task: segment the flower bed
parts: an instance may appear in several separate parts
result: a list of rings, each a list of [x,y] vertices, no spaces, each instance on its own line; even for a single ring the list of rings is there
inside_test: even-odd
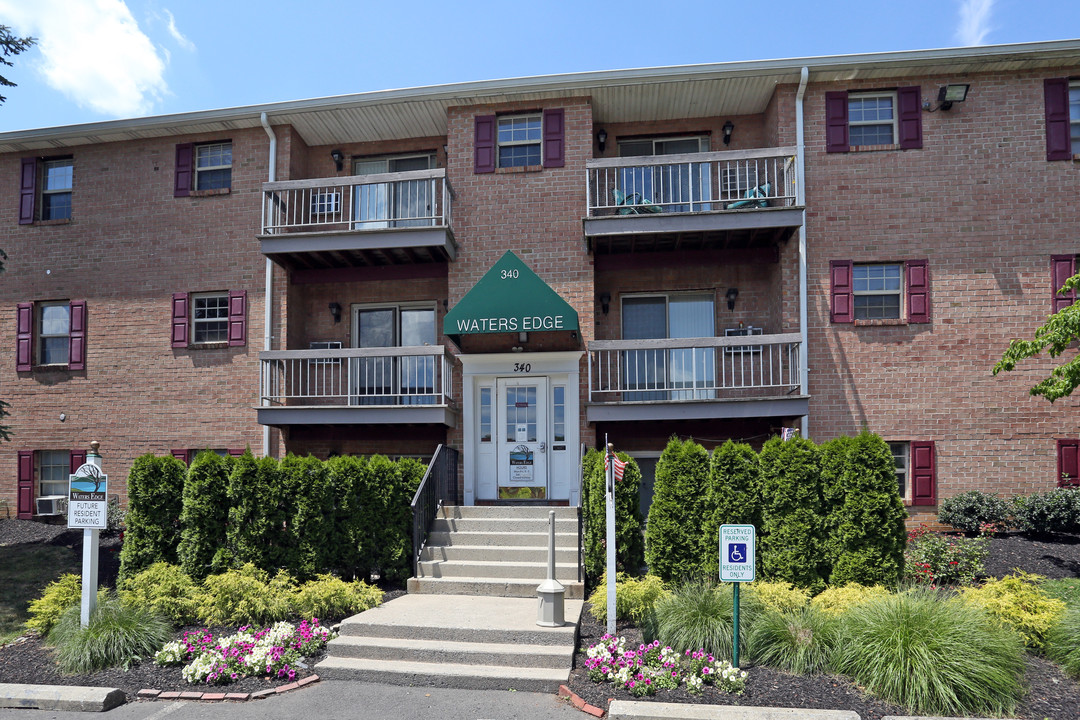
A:
[[[183,678],[190,683],[226,684],[248,676],[264,676],[292,680],[296,675],[296,665],[301,659],[322,649],[331,637],[331,632],[320,625],[317,617],[309,621],[304,620],[298,627],[286,622],[279,622],[270,627],[257,631],[249,626],[242,626],[236,634],[215,640],[209,630],[187,631],[180,640],[168,643],[154,656],[155,663],[162,666],[183,665]]]
[[[688,650],[681,656],[669,646],[661,647],[659,641],[639,645],[637,649],[627,649],[625,638],[605,634],[599,643],[588,647],[585,665],[590,679],[595,683],[608,682],[619,688],[625,688],[635,697],[652,696],[660,689],[670,690],[677,689],[684,681],[688,692],[699,696],[707,685],[714,685],[725,693],[741,695],[745,687],[747,673],[734,668],[727,661],[718,661],[704,650],[692,651]]]

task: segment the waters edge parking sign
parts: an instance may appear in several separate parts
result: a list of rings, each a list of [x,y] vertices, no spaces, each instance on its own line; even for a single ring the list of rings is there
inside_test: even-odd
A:
[[[90,463],[85,463],[69,476],[68,528],[105,529],[107,525],[107,475],[101,472],[100,468]]]
[[[719,561],[720,581],[725,582],[751,582],[755,580],[756,572],[756,528],[752,525],[721,525],[719,536]]]

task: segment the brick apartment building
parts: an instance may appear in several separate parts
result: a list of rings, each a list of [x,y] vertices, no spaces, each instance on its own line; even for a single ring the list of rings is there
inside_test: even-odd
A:
[[[1013,495],[1076,480],[1080,413],[1073,398],[1052,405],[1026,392],[1052,365],[1042,360],[995,379],[989,371],[1012,337],[1025,337],[1063,302],[1053,291],[1075,271],[1080,245],[1080,40],[1045,43],[589,73],[458,84],[0,134],[0,245],[8,254],[0,298],[0,392],[10,404],[14,441],[0,445],[0,496],[21,518],[46,513],[91,439],[99,440],[117,493],[135,456],[214,449],[224,452],[432,455],[441,444],[460,450],[462,503],[531,498],[577,504],[580,449],[608,439],[640,459],[647,480],[669,436],[693,437],[710,448],[732,437],[758,445],[787,425],[818,441],[868,428],[891,442],[903,493],[916,520],[934,514],[938,500],[972,488]]]

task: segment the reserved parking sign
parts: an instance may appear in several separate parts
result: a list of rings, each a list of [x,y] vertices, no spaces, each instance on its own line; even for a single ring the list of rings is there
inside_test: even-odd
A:
[[[756,573],[755,558],[756,530],[753,525],[721,525],[719,536],[720,580],[724,582],[752,582],[755,578]]]

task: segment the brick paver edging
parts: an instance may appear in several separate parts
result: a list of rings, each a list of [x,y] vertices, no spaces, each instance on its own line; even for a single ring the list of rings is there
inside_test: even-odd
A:
[[[560,698],[568,700],[577,708],[584,712],[601,719],[605,715],[605,711],[597,707],[587,703],[579,696],[573,692],[565,684],[560,686],[558,694]]]
[[[165,692],[155,689],[142,689],[137,694],[137,699],[148,700],[192,700],[204,702],[243,702],[260,699],[291,691],[313,684],[321,679],[316,673],[297,681],[274,688],[247,693],[197,692],[181,692],[171,691]]]

